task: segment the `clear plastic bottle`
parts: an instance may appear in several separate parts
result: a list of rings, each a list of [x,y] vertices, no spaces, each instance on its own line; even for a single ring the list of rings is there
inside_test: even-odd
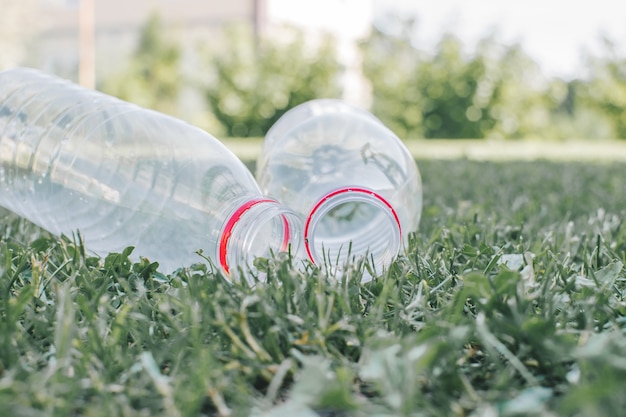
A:
[[[250,171],[233,153],[211,135],[178,119],[134,105],[32,69],[17,68],[0,72],[0,205],[57,235],[80,231],[89,250],[101,255],[135,245],[134,254],[159,262],[165,272],[203,260],[196,252],[200,250],[227,274],[234,276],[240,271],[247,271],[255,257],[288,250],[296,253],[301,242],[302,221],[296,213],[262,194]]]
[[[369,112],[359,109],[339,100],[320,99],[310,101],[295,107],[282,116],[267,133],[257,165],[257,181],[263,192],[305,216],[303,237],[306,254],[313,263],[336,269],[352,259],[366,256],[371,259],[378,273],[394,259],[407,241],[407,233],[417,230],[422,208],[422,187],[418,167],[402,141]],[[371,279],[371,275],[366,273],[363,281]]]

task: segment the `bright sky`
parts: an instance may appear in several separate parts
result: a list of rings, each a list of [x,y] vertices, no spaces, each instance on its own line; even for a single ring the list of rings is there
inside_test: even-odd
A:
[[[417,13],[419,27],[417,40],[422,44],[431,45],[438,40],[443,32],[450,31],[456,34],[471,48],[478,39],[494,32],[503,43],[520,42],[528,54],[541,65],[547,75],[560,76],[570,78],[580,74],[581,62],[581,52],[586,51],[596,55],[600,53],[600,34],[604,33],[617,44],[626,42],[626,0],[422,0],[375,0],[375,15],[379,15],[390,8],[396,8],[406,13],[413,12]]]

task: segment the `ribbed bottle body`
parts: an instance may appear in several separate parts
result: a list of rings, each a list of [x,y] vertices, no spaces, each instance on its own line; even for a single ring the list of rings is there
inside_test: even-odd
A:
[[[251,173],[226,147],[209,134],[182,121],[114,98],[29,69],[18,68],[0,73],[0,204],[55,234],[70,234],[79,229],[89,249],[100,254],[117,251],[131,245],[136,247],[135,253],[160,262],[164,269],[169,270],[202,260],[195,252],[200,249],[209,256],[219,258],[219,245],[224,224],[242,203],[263,197]]]

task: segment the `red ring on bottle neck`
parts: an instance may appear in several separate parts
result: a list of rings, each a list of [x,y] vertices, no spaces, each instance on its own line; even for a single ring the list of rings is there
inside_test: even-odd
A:
[[[338,195],[348,192],[354,192],[366,194],[375,198],[382,202],[384,205],[388,207],[391,212],[400,232],[400,236],[402,236],[402,230],[399,218],[393,206],[383,197],[379,194],[366,188],[358,187],[347,187],[332,191],[327,194],[318,201],[310,212],[307,218],[304,229],[304,242],[307,255],[310,261],[314,264],[315,263],[309,243],[309,232],[310,224],[315,213],[320,207],[330,199]]]
[[[220,264],[228,276],[230,273],[230,268],[227,261],[227,247],[234,227],[244,214],[254,206],[261,203],[276,203],[276,201],[271,199],[253,199],[245,203],[238,207],[228,220],[225,226],[220,240],[219,249],[219,258]],[[288,248],[291,236],[289,223],[285,215],[281,215],[284,229],[284,234],[281,251],[286,251]]]
[[[267,199],[253,199],[245,203],[238,207],[228,220],[225,226],[220,240],[219,251],[219,261],[226,274],[229,275],[230,269],[227,260],[227,247],[234,227],[244,214],[254,206],[260,203],[269,202],[274,202],[273,200]]]
[[[282,244],[281,248],[281,252],[286,252],[288,249],[291,236],[290,230],[289,223],[285,215],[281,215],[283,221],[284,235]]]

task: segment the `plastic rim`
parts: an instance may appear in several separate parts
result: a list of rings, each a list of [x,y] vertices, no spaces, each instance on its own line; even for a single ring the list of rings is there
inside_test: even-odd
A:
[[[322,206],[335,196],[350,192],[366,194],[369,196],[373,197],[381,202],[389,209],[392,214],[393,218],[396,223],[401,237],[402,235],[402,230],[399,218],[393,206],[383,197],[379,194],[366,188],[360,187],[347,187],[331,191],[319,200],[317,202],[307,217],[304,229],[304,242],[307,255],[310,261],[314,264],[316,263],[311,250],[309,235],[311,222],[316,213],[320,208]]]
[[[248,210],[260,203],[276,203],[276,201],[271,199],[254,199],[248,201],[237,208],[226,223],[220,240],[219,249],[219,258],[220,264],[227,275],[231,274],[227,259],[227,254],[228,244],[234,227]],[[287,218],[283,215],[281,215],[285,232],[284,234],[281,251],[286,251],[288,247],[290,239],[290,230]]]

